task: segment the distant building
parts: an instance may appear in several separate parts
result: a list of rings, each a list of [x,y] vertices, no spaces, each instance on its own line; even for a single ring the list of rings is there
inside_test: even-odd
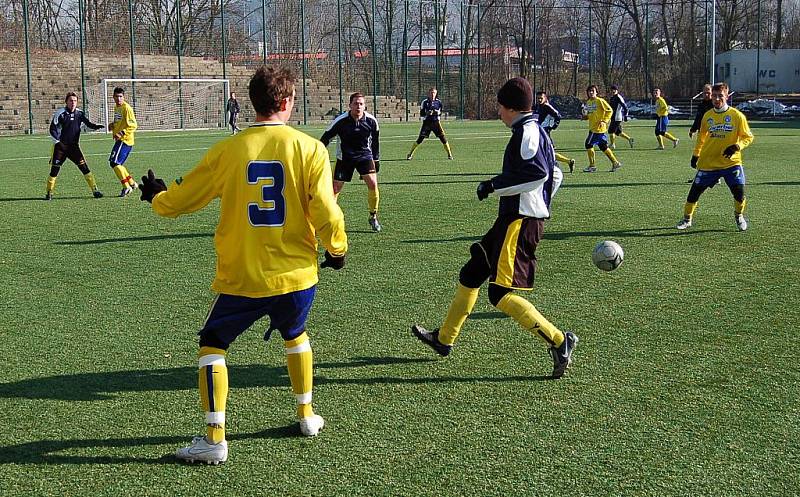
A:
[[[716,55],[715,72],[715,81],[724,81],[736,92],[754,92],[758,91],[762,93],[800,93],[800,49],[781,49],[777,50],[761,49],[748,49],[746,50],[735,50],[722,53]]]

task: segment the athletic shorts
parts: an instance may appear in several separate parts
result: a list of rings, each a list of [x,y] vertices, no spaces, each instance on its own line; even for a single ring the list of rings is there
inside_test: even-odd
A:
[[[219,294],[213,303],[205,324],[199,333],[201,346],[210,346],[226,350],[235,339],[262,317],[269,316],[270,324],[263,338],[268,340],[273,330],[278,330],[285,341],[296,338],[304,332],[306,323],[314,298],[316,290],[316,285],[308,289],[270,297],[254,298],[224,294]]]
[[[668,116],[661,116],[657,117],[655,130],[656,135],[662,135],[666,133],[669,124],[669,120]]]
[[[745,185],[746,180],[744,170],[741,164],[724,169],[707,171],[702,170],[698,170],[694,180],[694,184],[704,187],[713,187],[720,178],[724,178],[726,184],[730,187],[737,185]]]
[[[536,265],[536,249],[543,235],[543,220],[535,218],[518,216],[502,216],[497,219],[492,227],[479,242],[485,253],[490,269],[489,282],[502,287],[521,290],[529,290],[533,288]]]
[[[60,166],[68,159],[77,165],[86,164],[85,158],[78,144],[77,143],[71,144],[65,144],[61,142],[58,142],[54,144],[52,156],[50,163],[53,166]]]
[[[608,145],[608,141],[607,137],[605,133],[597,133],[589,132],[585,142],[585,148],[588,149],[592,148],[594,146]]]
[[[115,142],[110,155],[109,161],[117,165],[121,165],[125,163],[133,147],[124,143],[123,141],[119,140]]]
[[[337,159],[334,171],[334,180],[346,182],[351,182],[355,170],[358,171],[359,175],[363,176],[377,172],[374,161],[370,159],[352,160],[347,160]]]
[[[622,121],[614,121],[612,120],[609,126],[608,133],[610,134],[608,135],[613,134],[618,136],[623,132],[622,127]]]
[[[445,135],[443,129],[439,120],[427,120],[427,119],[423,121],[417,142],[421,143],[425,139],[430,136],[431,132],[442,141],[446,141]]]

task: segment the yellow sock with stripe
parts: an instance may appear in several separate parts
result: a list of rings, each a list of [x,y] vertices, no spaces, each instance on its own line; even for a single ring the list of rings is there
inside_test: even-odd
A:
[[[85,173],[84,177],[90,189],[93,191],[97,190],[97,185],[93,173],[90,172],[86,174]]]
[[[416,149],[419,145],[418,143],[414,142],[412,145],[411,149],[408,154],[408,156],[412,156]]]
[[[615,164],[619,162],[614,153],[614,152],[609,148],[604,151],[604,153],[612,162],[612,164]]]
[[[198,381],[202,407],[205,413],[205,419],[207,426],[206,437],[209,443],[217,444],[225,440],[225,411],[228,392],[228,373],[225,360],[226,350],[205,346],[200,348],[199,355],[199,363]]]
[[[564,334],[544,317],[532,304],[522,297],[511,292],[503,296],[497,304],[497,308],[511,317],[525,329],[535,333],[551,346],[558,347],[563,343],[564,338]]]
[[[378,188],[376,184],[376,187],[373,191],[372,189],[368,190],[368,206],[370,214],[377,214],[379,204],[380,196]]]
[[[440,342],[446,345],[453,345],[456,340],[465,321],[473,309],[477,300],[479,289],[469,288],[459,283],[453,300],[451,304],[444,322],[440,328],[438,337]]]
[[[54,191],[57,177],[49,176],[48,177],[46,184],[46,191],[47,193],[51,193]]]
[[[587,153],[590,167],[594,167],[595,165],[595,152],[593,148],[591,148],[587,150]]]
[[[661,135],[657,135],[657,140],[660,148],[663,148],[664,146],[663,138]]]
[[[444,144],[443,142],[443,146],[446,151],[448,155],[448,157],[452,156],[452,154],[449,142],[445,142]]]
[[[690,203],[692,202],[686,202],[683,209],[684,213],[684,218],[689,219],[691,220],[693,217],[697,208],[698,203],[696,202]]]
[[[132,179],[131,175],[126,168],[122,165],[114,165],[113,169],[120,182],[124,186],[129,186]]]
[[[556,160],[563,163],[569,163],[571,159],[559,153],[555,153]]]
[[[284,342],[287,359],[287,368],[293,392],[295,396],[297,404],[297,414],[298,418],[304,418],[313,415],[312,402],[313,376],[313,354],[307,334],[304,331],[301,335],[294,339],[288,340]]]
[[[745,197],[741,202],[734,200],[735,212],[736,215],[740,215],[743,214],[747,204],[747,200]]]
[[[666,132],[664,136],[668,139],[673,142],[675,142],[678,140],[675,136],[668,132]]]

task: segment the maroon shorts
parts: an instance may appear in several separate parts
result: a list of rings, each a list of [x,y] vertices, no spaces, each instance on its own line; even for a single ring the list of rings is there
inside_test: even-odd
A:
[[[484,236],[479,243],[485,252],[491,270],[489,282],[502,287],[523,290],[529,290],[533,288],[536,265],[536,249],[543,235],[543,219],[518,216],[504,216],[498,218],[492,227]]]

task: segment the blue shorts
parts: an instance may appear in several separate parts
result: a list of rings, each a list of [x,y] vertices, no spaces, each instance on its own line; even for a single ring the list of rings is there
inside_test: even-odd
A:
[[[268,341],[272,331],[277,329],[285,340],[290,340],[298,337],[304,332],[306,321],[312,305],[316,291],[316,285],[308,289],[277,296],[257,298],[220,294],[215,300],[204,325],[199,333],[201,346],[209,346],[227,350],[231,343],[259,319],[268,315],[271,323],[263,338]]]
[[[745,185],[746,180],[744,170],[741,165],[737,165],[725,169],[708,171],[698,170],[694,180],[694,184],[706,188],[714,186],[720,178],[724,178],[726,184],[730,187],[737,185]]]
[[[605,133],[597,133],[589,132],[585,142],[585,147],[587,150],[591,148],[596,145],[602,148],[608,146],[608,142],[607,137]]]
[[[669,120],[668,116],[660,116],[662,117],[657,117],[656,121],[655,134],[658,135],[664,135],[667,131],[668,126],[669,124]]]
[[[110,155],[109,160],[112,164],[120,165],[124,164],[133,147],[124,143],[124,142],[120,140],[115,142]]]

